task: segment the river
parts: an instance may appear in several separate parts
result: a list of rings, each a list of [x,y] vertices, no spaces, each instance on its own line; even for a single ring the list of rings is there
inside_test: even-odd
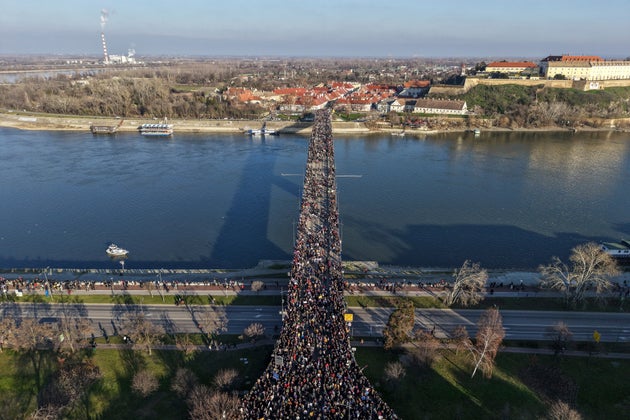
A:
[[[260,260],[290,260],[294,225],[297,219],[308,137],[285,135],[260,139],[239,135],[177,134],[170,139],[143,137],[134,133],[120,133],[113,136],[94,136],[88,133],[29,131],[0,128],[0,267],[118,268],[118,264],[107,257],[104,250],[111,241],[131,251],[125,268],[240,268],[253,266]],[[566,259],[572,247],[585,241],[616,240],[630,237],[630,197],[627,186],[630,179],[630,134],[626,133],[483,133],[478,139],[468,134],[446,134],[419,138],[384,135],[335,136],[337,174],[350,176],[338,178],[343,254],[345,260],[375,260],[382,264],[434,267],[456,267],[468,258],[488,268],[532,268],[548,263],[553,255]]]

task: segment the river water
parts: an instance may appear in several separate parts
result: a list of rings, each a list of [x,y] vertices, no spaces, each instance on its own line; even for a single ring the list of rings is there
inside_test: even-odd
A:
[[[131,251],[125,268],[249,268],[264,259],[290,260],[294,225],[297,220],[308,138],[290,135],[260,139],[237,135],[177,134],[170,139],[143,137],[134,133],[120,133],[113,136],[93,136],[89,133],[24,131],[0,128],[0,267],[118,268],[118,264],[107,257],[104,250],[111,241]],[[468,258],[488,268],[532,268],[548,263],[552,256],[567,257],[572,247],[585,241],[614,240],[630,237],[630,133],[483,133],[478,139],[461,133],[418,138],[381,135],[335,137],[336,164],[338,179],[344,260],[373,260],[386,264],[455,268]]]

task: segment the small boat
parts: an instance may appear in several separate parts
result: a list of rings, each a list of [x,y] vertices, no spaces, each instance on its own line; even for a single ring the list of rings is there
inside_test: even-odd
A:
[[[106,251],[106,252],[109,256],[116,257],[123,257],[127,255],[128,254],[128,250],[121,248],[114,244],[110,244]]]
[[[619,242],[604,242],[600,244],[602,250],[613,258],[617,258],[630,259],[630,241],[626,240],[622,240]]]
[[[392,132],[391,135],[394,136],[404,137],[405,136],[405,132],[403,131],[399,131],[401,132]]]
[[[473,132],[475,136],[480,136],[481,132],[481,130],[479,129],[474,129]]]

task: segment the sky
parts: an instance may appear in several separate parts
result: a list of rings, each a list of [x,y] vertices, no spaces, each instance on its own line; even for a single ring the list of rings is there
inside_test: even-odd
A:
[[[523,57],[542,58],[548,55],[599,55],[605,58],[624,58],[630,56],[630,0],[530,0],[523,2],[504,0],[431,1],[413,0],[142,0],[0,0],[0,55],[19,54],[100,55],[102,51],[100,33],[105,32],[109,54],[126,54],[129,48],[134,48],[138,56],[234,56],[323,57]]]

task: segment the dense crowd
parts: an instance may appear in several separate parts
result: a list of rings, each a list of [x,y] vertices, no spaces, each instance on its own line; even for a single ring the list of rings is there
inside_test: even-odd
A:
[[[371,386],[354,359],[349,339],[349,329],[344,317],[346,307],[343,297],[344,282],[342,277],[341,248],[337,203],[332,131],[329,111],[321,111],[317,113],[308,152],[305,181],[295,245],[283,328],[275,348],[273,360],[243,400],[242,417],[250,419],[321,419],[344,418],[369,419],[393,419],[398,418]]]

